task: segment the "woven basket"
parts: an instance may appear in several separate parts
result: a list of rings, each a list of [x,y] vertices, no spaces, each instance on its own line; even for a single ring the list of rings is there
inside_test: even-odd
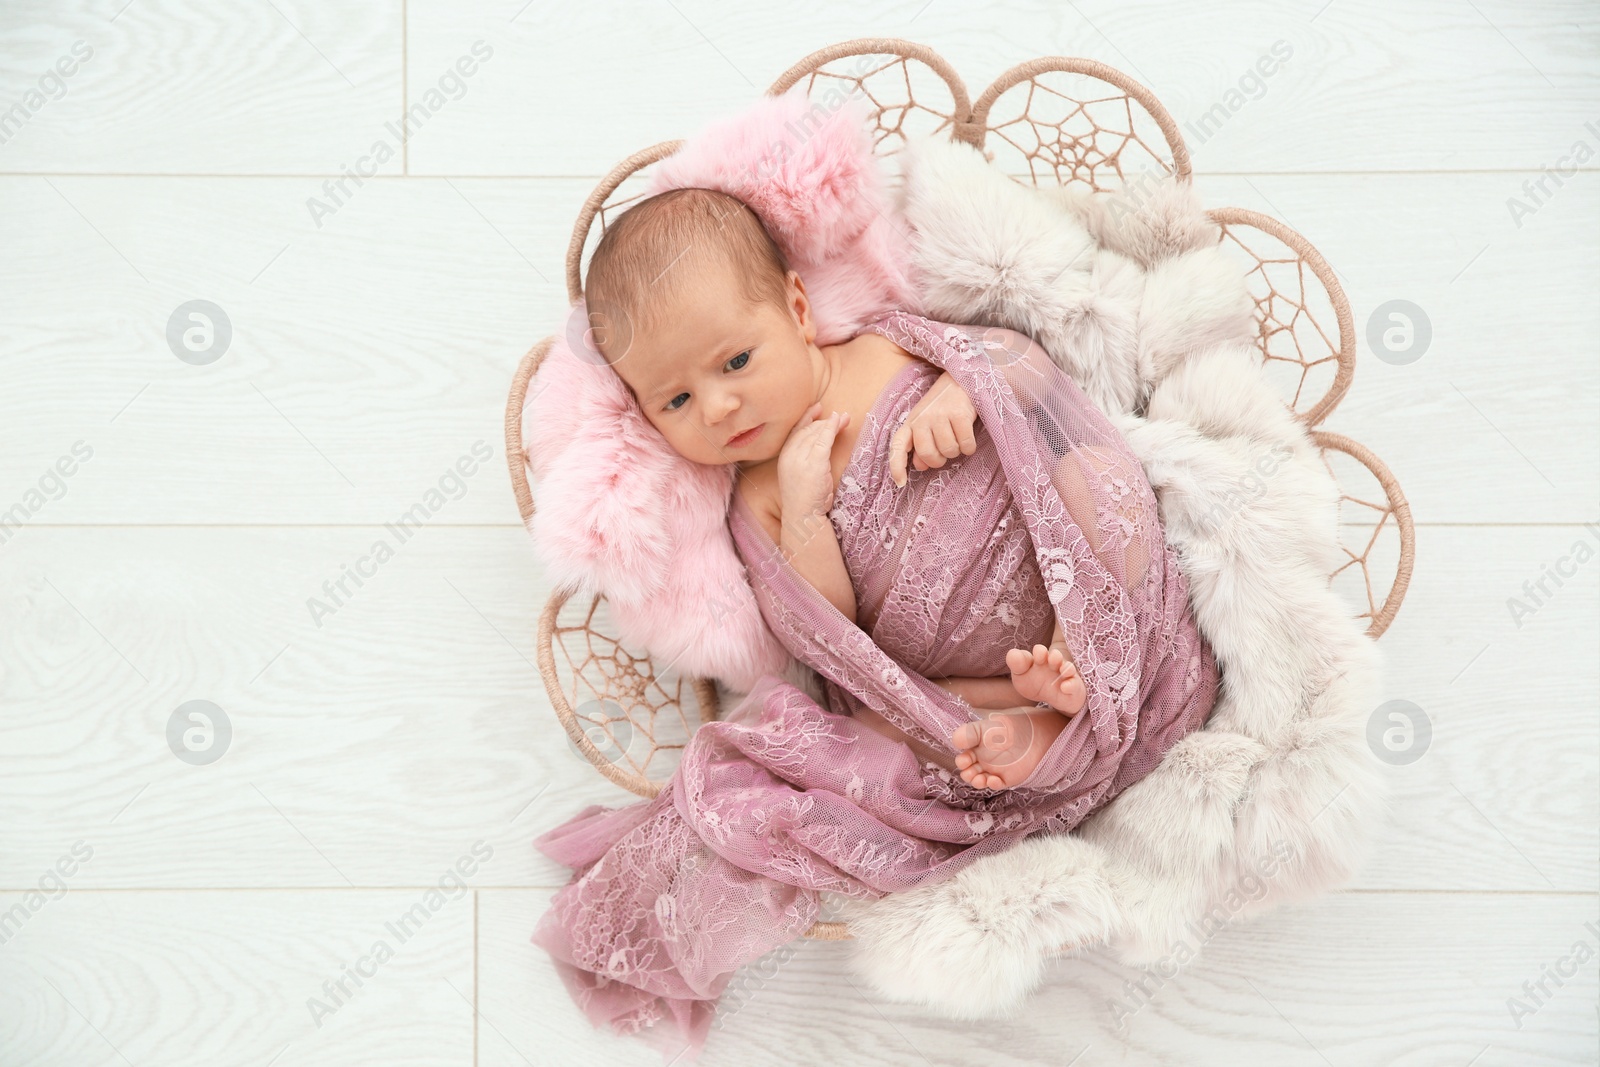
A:
[[[866,38],[833,45],[809,55],[773,82],[768,95],[780,95],[804,80],[808,97],[821,103],[842,93],[865,93],[876,111],[875,150],[882,156],[899,150],[907,136],[940,133],[970,144],[1022,181],[1083,182],[1095,190],[1131,188],[1146,175],[1190,180],[1190,157],[1175,122],[1148,89],[1114,68],[1086,59],[1047,56],[1015,66],[996,79],[973,104],[956,71],[929,47],[896,39]],[[1343,435],[1316,429],[1345,395],[1354,376],[1356,337],[1348,302],[1331,268],[1307,239],[1274,218],[1239,207],[1208,212],[1221,229],[1221,241],[1239,254],[1256,306],[1258,345],[1269,376],[1282,387],[1288,408],[1306,425],[1340,491],[1341,538],[1370,531],[1329,579],[1358,577],[1370,637],[1378,638],[1392,622],[1405,595],[1414,562],[1414,534],[1409,508],[1397,480],[1370,450]],[[695,725],[719,717],[718,689],[710,679],[679,677],[620,646],[606,617],[604,597],[569,603],[569,592],[557,589],[540,617],[536,654],[550,700],[573,745],[608,779],[644,798],[657,796]],[[670,140],[635,153],[617,164],[588,197],[575,223],[565,263],[570,301],[580,299],[582,261],[611,218],[640,198],[646,168],[676,151],[684,142]],[[555,337],[546,337],[523,358],[512,382],[505,415],[506,453],[517,503],[525,524],[535,513],[521,431],[527,386]],[[849,938],[845,923],[817,922],[806,933],[813,939]]]

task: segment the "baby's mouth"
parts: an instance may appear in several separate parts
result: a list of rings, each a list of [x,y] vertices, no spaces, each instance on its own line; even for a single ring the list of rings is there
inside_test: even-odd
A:
[[[764,428],[765,423],[758,425],[731,438],[727,443],[727,447],[741,447],[754,441]]]

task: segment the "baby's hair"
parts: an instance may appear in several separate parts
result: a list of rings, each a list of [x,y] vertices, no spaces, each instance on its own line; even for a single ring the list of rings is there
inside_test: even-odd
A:
[[[729,194],[705,188],[679,188],[648,197],[620,214],[605,230],[592,255],[584,282],[584,296],[597,343],[609,363],[625,355],[633,337],[657,324],[681,279],[691,276],[691,269],[722,264],[738,279],[744,298],[754,304],[787,305],[789,263],[757,215],[746,203]]]

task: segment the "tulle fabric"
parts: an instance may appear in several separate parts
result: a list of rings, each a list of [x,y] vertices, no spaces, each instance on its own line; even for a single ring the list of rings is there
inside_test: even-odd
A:
[[[575,872],[539,923],[532,940],[548,951],[572,996],[595,1025],[647,1037],[667,1056],[700,1054],[715,1016],[715,1003],[738,967],[801,935],[817,917],[822,891],[869,900],[950,877],[967,864],[1036,832],[1066,832],[1152,768],[1179,737],[1203,724],[1215,700],[1218,674],[1214,656],[1194,623],[1184,578],[1163,539],[1153,493],[1126,441],[1042,349],[1021,335],[892,312],[868,326],[920,358],[897,373],[866,419],[829,514],[858,600],[854,624],[795,572],[737,494],[730,509],[729,525],[765,621],[792,654],[820,674],[827,706],[769,674],[721,721],[701,725],[685,749],[678,769],[657,798],[617,809],[590,806],[534,844]],[[1023,784],[1006,790],[977,789],[856,717],[865,707],[937,752],[951,753],[949,734],[981,714],[928,679],[953,675],[1006,677],[1005,651],[1048,641],[1057,620],[1087,684],[1088,700]],[[888,439],[944,370],[978,410],[977,450],[895,486],[888,473]]]

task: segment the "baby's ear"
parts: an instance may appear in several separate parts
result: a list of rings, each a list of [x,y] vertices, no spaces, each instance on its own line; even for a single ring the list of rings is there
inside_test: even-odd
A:
[[[788,277],[789,309],[791,316],[801,330],[803,335],[808,343],[814,342],[817,331],[815,316],[808,296],[805,291],[803,280],[797,271],[791,270]]]

